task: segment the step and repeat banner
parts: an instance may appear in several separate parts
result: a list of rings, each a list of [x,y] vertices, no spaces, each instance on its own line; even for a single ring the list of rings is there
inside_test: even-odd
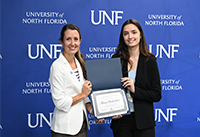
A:
[[[116,49],[122,24],[128,19],[133,18],[139,21],[144,31],[149,49],[152,53],[156,55],[161,78],[162,94],[162,100],[155,104],[156,137],[195,137],[200,136],[200,90],[199,86],[200,72],[200,7],[200,1],[194,0],[108,0],[47,0],[31,0],[27,1],[17,0],[1,0],[1,4],[0,63],[0,106],[0,137],[46,137],[50,136],[50,125],[53,114],[54,105],[52,101],[49,80],[49,72],[51,64],[57,58],[62,49],[59,42],[60,32],[63,26],[67,23],[71,23],[75,24],[80,28],[82,36],[81,51],[87,60],[93,60],[110,58]],[[92,115],[89,115],[89,121],[91,128],[88,132],[88,137],[112,137],[112,132],[110,128],[111,119],[106,119],[104,124],[100,125],[96,124]]]

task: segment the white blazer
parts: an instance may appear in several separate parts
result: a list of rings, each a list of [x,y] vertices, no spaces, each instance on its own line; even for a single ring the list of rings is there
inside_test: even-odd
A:
[[[51,130],[58,133],[74,135],[78,133],[80,130],[82,126],[83,120],[83,113],[84,111],[87,121],[88,128],[90,128],[88,122],[87,114],[85,106],[85,103],[90,102],[89,98],[86,98],[82,101],[72,106],[71,106],[73,101],[72,97],[82,92],[82,86],[85,80],[83,76],[82,70],[78,60],[75,58],[76,63],[79,73],[80,77],[80,81],[79,82],[73,71],[70,65],[62,53],[61,53],[58,59],[53,62],[51,67],[50,70],[50,76],[49,80],[51,85],[51,92],[53,101],[55,105],[54,113],[53,114],[53,118],[51,122]]]

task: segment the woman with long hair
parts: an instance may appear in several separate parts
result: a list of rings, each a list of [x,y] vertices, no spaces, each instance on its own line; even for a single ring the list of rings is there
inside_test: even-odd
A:
[[[63,47],[63,51],[60,55],[59,58],[52,63],[50,71],[50,76],[49,80],[51,85],[51,89],[52,97],[55,107],[51,124],[51,133],[52,137],[66,137],[70,136],[79,137],[87,137],[87,125],[89,129],[89,127],[86,109],[92,114],[92,107],[89,98],[87,97],[90,93],[92,89],[92,85],[90,81],[87,80],[85,62],[84,56],[80,51],[80,44],[82,39],[81,34],[79,29],[76,25],[72,24],[66,24],[62,29],[60,36],[60,42]],[[103,121],[98,120],[97,123],[102,123]]]
[[[141,26],[137,20],[133,19],[128,19],[122,26],[118,46],[115,54],[112,56],[113,58],[118,57],[121,59],[123,78],[120,79],[123,84],[124,89],[125,88],[131,113],[130,115],[123,116],[119,115],[112,117],[111,127],[114,137],[155,137],[155,131],[154,108],[153,103],[158,101],[162,98],[161,93],[161,88],[159,72],[156,60],[156,58],[153,54],[149,52],[146,42],[145,38],[144,33]]]

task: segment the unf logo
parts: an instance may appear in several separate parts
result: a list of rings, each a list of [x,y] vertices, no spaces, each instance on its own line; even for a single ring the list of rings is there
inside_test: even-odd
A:
[[[56,59],[60,53],[62,48],[62,45],[60,44],[50,44],[49,50],[42,44],[37,44],[33,46],[33,47],[32,49],[32,44],[28,44],[28,57],[32,59],[36,59],[38,58],[43,59],[44,57],[43,58],[43,53],[45,53],[51,60],[52,58]],[[34,48],[34,52],[32,51]]]
[[[156,109],[155,110],[155,121],[160,122],[161,122],[161,118],[162,119],[167,122],[173,122],[175,116],[177,116],[178,108],[166,108],[166,109],[163,113],[163,110],[159,108],[158,108]]]
[[[49,115],[47,119],[46,116],[42,113],[36,113],[36,115],[32,116],[31,115],[33,114],[29,113],[31,114],[28,114],[28,125],[30,128],[43,127],[43,121],[45,121],[45,123],[49,126],[50,126],[52,117],[53,115],[53,113],[49,113]]]
[[[179,45],[175,44],[170,44],[166,45],[168,46],[167,50],[164,46],[165,45],[159,44],[157,44],[156,47],[155,53],[156,52],[155,56],[159,58],[163,58],[163,52],[165,54],[167,58],[175,58],[175,52],[178,52]],[[153,51],[152,44],[150,44],[149,46],[149,50],[152,54]]]
[[[62,45],[60,44],[50,44],[50,45],[46,47],[45,45],[41,44],[31,45],[33,44],[28,44],[28,57],[31,59],[44,59],[44,55],[45,55],[51,59],[56,59],[59,55],[62,49]],[[175,53],[179,53],[178,52],[179,45],[175,44],[170,44],[163,46],[165,45],[160,44],[154,45],[154,47],[151,43],[149,46],[149,50],[150,52],[155,54],[155,56],[159,58],[163,58],[163,54],[164,55],[168,58],[175,58]]]
[[[96,15],[94,10],[91,10],[91,20],[92,24],[97,25],[101,24],[104,25],[106,24],[106,18],[110,23],[110,24],[114,25],[118,25],[118,20],[123,18],[122,17],[122,16],[119,15],[124,13],[122,12],[124,11],[111,11],[111,15],[109,16],[107,12],[103,10],[99,10],[97,14]],[[98,20],[94,20],[97,18],[94,17],[98,14]]]

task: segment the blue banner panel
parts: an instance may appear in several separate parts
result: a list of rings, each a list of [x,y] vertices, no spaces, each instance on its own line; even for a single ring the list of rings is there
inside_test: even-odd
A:
[[[126,0],[99,0],[91,1],[75,0],[71,1],[67,0],[62,0],[58,1],[52,0],[45,1],[43,0],[21,1],[1,0],[1,14],[0,18],[1,24],[0,43],[0,137],[38,137],[51,136],[50,131],[50,125],[53,114],[54,105],[51,96],[50,85],[48,80],[50,67],[53,61],[58,58],[62,48],[59,42],[60,32],[63,26],[67,23],[71,23],[75,24],[80,28],[82,36],[81,51],[87,60],[104,59],[109,58],[115,53],[118,42],[121,26],[128,19],[133,18],[139,21],[144,31],[148,46],[150,51],[156,55],[161,78],[162,94],[162,100],[155,105],[156,137],[194,137],[199,136],[200,118],[199,80],[200,72],[200,42],[198,37],[200,36],[200,20],[199,16],[200,10],[200,1],[194,0],[175,0],[171,1],[161,0]],[[100,125],[96,124],[92,115],[89,114],[89,122],[92,128],[88,132],[88,137],[109,137],[113,136],[110,127],[111,119],[106,119],[104,124]]]

